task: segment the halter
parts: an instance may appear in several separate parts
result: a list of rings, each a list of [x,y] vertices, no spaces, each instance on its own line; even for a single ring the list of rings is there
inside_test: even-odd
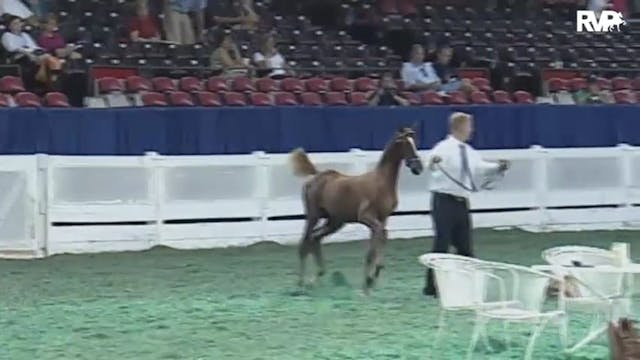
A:
[[[499,170],[495,176],[488,176],[486,180],[478,187],[475,190],[467,186],[449,174],[440,164],[436,164],[437,169],[441,171],[447,178],[456,184],[460,187],[470,192],[477,192],[480,190],[490,190],[494,189],[494,183],[504,178],[505,174],[505,170]]]

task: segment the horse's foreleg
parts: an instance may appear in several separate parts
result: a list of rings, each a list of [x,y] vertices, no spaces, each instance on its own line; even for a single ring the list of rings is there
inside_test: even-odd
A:
[[[322,252],[322,248],[321,243],[323,238],[332,234],[336,232],[344,226],[344,223],[333,219],[329,218],[325,224],[319,228],[313,231],[311,235],[311,250],[314,256],[318,270],[317,275],[319,278],[325,274],[326,270],[324,259]]]
[[[373,286],[376,278],[380,271],[378,267],[380,260],[380,256],[385,236],[384,224],[374,217],[361,216],[360,221],[371,229],[371,238],[369,244],[369,248],[366,256],[365,265],[365,277],[364,290],[366,294]]]
[[[379,243],[373,245],[378,247],[377,254],[378,255],[377,260],[375,264],[375,271],[374,278],[377,280],[379,276],[381,271],[384,267],[383,263],[384,249],[385,245],[388,238],[388,232],[385,228],[383,231],[382,236]]]

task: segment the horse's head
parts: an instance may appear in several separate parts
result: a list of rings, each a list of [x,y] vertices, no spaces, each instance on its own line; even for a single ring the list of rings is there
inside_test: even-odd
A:
[[[395,135],[394,142],[396,148],[397,148],[405,162],[405,164],[415,176],[421,174],[423,170],[423,165],[418,153],[416,145],[415,132],[412,128],[405,127],[400,129]]]

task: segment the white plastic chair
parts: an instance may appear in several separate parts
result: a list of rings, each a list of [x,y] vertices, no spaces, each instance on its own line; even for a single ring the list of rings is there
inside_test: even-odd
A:
[[[466,358],[471,359],[480,336],[486,332],[486,326],[490,321],[495,320],[503,322],[506,344],[510,345],[510,333],[507,326],[511,323],[529,323],[533,325],[533,332],[526,347],[524,359],[527,360],[531,359],[536,340],[542,332],[549,321],[557,320],[560,332],[560,342],[564,348],[566,337],[563,330],[562,320],[565,316],[562,303],[564,299],[562,295],[558,297],[558,310],[544,311],[543,306],[546,296],[546,291],[551,279],[561,282],[561,294],[565,290],[560,277],[522,266],[510,264],[493,262],[484,262],[478,270],[492,275],[488,278],[499,281],[487,281],[481,294],[485,295],[484,303],[501,303],[505,305],[498,307],[479,307],[476,311],[476,324]]]
[[[427,267],[433,270],[434,274],[440,307],[438,327],[434,343],[438,346],[440,336],[446,324],[448,312],[469,311],[476,311],[483,307],[504,306],[504,303],[486,303],[483,291],[488,278],[493,277],[490,273],[479,270],[485,262],[477,259],[458,255],[442,253],[428,253],[419,257],[419,261]],[[487,337],[483,336],[486,348],[491,349]]]
[[[617,316],[624,316],[629,311],[630,303],[626,298],[623,281],[625,276],[624,272],[615,270],[616,260],[615,255],[609,250],[594,247],[576,246],[563,246],[545,250],[542,254],[542,258],[553,267],[553,272],[564,279],[568,275],[577,283],[578,293],[576,297],[567,297],[564,302],[569,309],[592,313],[592,319],[588,335],[566,351],[572,353],[606,333],[608,321]],[[567,319],[565,326],[567,334],[569,325]]]

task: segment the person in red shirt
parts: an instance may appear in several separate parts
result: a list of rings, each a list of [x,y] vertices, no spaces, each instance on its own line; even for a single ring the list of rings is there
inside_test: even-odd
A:
[[[43,25],[43,30],[38,39],[38,44],[44,51],[53,55],[61,59],[69,58],[70,59],[79,59],[83,56],[76,51],[76,47],[72,44],[67,44],[65,40],[58,30],[58,24],[56,15],[52,14],[49,14],[46,19]]]
[[[132,19],[129,24],[129,32],[131,41],[155,41],[160,40],[160,32],[156,23],[152,16],[150,16],[146,0],[138,1],[137,8],[137,16]]]

